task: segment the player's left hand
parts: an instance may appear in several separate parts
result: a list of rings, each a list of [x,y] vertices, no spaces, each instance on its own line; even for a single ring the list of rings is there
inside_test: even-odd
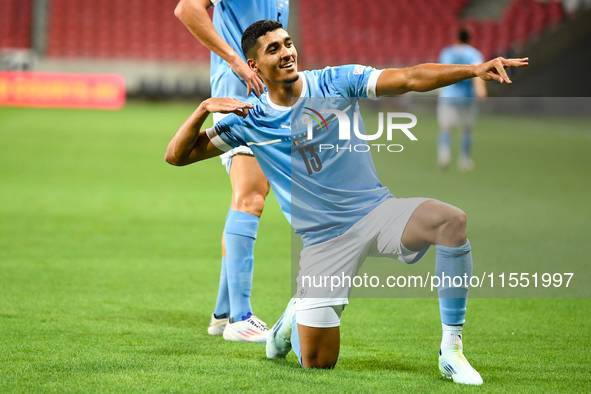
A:
[[[207,112],[212,113],[219,113],[228,114],[233,113],[243,118],[245,118],[248,114],[248,110],[253,108],[253,104],[245,103],[234,98],[211,98],[204,101],[200,104]]]
[[[475,72],[478,77],[486,81],[494,80],[503,83],[512,83],[505,70],[505,68],[512,67],[523,67],[528,66],[528,58],[512,59],[507,59],[499,57],[485,63],[478,65]]]

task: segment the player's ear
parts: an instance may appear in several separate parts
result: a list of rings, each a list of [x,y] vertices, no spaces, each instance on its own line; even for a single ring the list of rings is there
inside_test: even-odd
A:
[[[258,67],[255,59],[251,58],[250,57],[247,61],[247,64],[252,71],[256,73],[258,73]]]

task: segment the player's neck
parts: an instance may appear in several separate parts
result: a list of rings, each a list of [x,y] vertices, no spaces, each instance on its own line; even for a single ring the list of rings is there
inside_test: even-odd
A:
[[[282,106],[289,107],[292,105],[292,97],[300,97],[303,86],[302,77],[295,81],[296,82],[290,83],[278,83],[269,81],[265,81],[268,91],[270,100],[275,104]]]

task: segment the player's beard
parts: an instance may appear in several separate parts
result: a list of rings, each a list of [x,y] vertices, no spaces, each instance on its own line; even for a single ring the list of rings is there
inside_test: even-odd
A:
[[[299,79],[299,75],[296,71],[296,73],[292,78],[285,80],[285,83],[293,84],[294,83]]]

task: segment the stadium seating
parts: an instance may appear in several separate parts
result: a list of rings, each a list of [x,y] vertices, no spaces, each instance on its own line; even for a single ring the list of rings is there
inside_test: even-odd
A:
[[[94,0],[89,2],[76,0],[51,0],[49,26],[48,55],[54,57],[76,57],[120,59],[124,58],[152,60],[175,60],[208,61],[210,52],[197,42],[174,16],[173,11],[179,0]]]
[[[29,48],[31,45],[31,34],[32,6],[33,0],[2,0],[0,3],[0,48]]]
[[[565,16],[561,1],[513,0],[498,21],[460,20],[460,14],[470,0],[393,0],[381,2],[361,2],[354,0],[340,0],[336,3],[327,1],[300,0],[291,6],[297,8],[300,37],[298,44],[304,68],[355,62],[383,66],[397,66],[437,61],[439,50],[454,42],[459,26],[467,24],[473,29],[473,45],[481,50],[486,58],[505,53],[513,46],[521,45],[562,20]],[[209,51],[197,42],[174,16],[173,12],[178,0],[50,0],[47,45],[47,56],[61,58],[135,59],[144,60],[209,61]],[[33,0],[0,0],[3,9],[0,15],[0,48],[26,48],[31,46],[31,13]]]
[[[299,8],[303,57],[309,66],[332,65],[353,62],[372,64],[376,66],[403,65],[437,61],[439,52],[442,48],[455,42],[458,29],[461,25],[469,25],[473,31],[473,45],[481,50],[486,58],[506,53],[512,46],[520,45],[565,18],[560,1],[514,0],[505,11],[500,21],[460,20],[459,14],[469,0],[434,1],[430,0],[400,0],[366,3],[350,0],[340,0],[338,10],[330,3],[311,0],[299,0]]]

